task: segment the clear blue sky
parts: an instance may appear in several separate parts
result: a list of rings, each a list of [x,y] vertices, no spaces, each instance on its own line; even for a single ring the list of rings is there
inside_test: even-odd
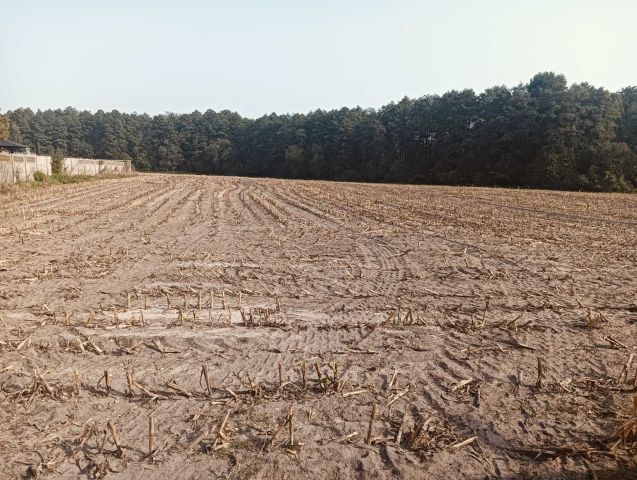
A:
[[[2,23],[0,33],[0,109],[4,111],[22,106],[41,109],[73,106],[82,109],[157,113],[231,109],[252,117],[272,112],[283,113],[350,106],[378,107],[393,100],[465,88],[481,91],[488,86],[526,82],[536,72],[549,70],[564,73],[570,82],[587,82],[613,90],[637,83],[637,0],[399,0],[395,1],[359,0],[270,0],[252,1],[157,0],[0,0]]]

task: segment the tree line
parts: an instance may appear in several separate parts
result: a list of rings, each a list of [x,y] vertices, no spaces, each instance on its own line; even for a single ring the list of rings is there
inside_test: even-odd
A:
[[[569,85],[563,75],[547,72],[537,74],[527,83],[513,87],[495,86],[479,94],[470,89],[411,99],[406,97],[377,109],[345,108],[330,111],[318,110],[305,114],[268,115],[255,119],[249,119],[229,110],[157,115],[79,111],[73,108],[41,111],[19,108],[0,115],[0,136],[39,149],[43,155],[61,151],[65,156],[113,159],[130,159],[136,169],[146,171],[177,171],[197,173],[379,182],[398,182],[530,187],[598,191],[631,191],[637,188],[637,87],[629,87],[615,93],[583,83]]]

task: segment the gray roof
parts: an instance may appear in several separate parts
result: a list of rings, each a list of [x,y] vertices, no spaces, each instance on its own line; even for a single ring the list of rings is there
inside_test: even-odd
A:
[[[13,142],[0,139],[0,148],[28,148],[27,146]]]

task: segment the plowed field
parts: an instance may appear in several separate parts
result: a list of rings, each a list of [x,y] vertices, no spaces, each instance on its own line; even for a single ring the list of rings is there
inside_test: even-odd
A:
[[[636,435],[631,423],[637,378],[637,242],[637,196],[494,189],[378,185],[152,174],[17,192],[0,198],[0,479],[39,475],[45,478],[318,478],[322,479],[455,478],[634,478]],[[153,422],[154,438],[149,446],[149,423]]]

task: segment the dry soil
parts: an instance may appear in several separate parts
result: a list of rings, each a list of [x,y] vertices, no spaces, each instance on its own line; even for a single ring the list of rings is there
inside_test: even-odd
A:
[[[613,432],[629,419],[637,378],[635,364],[626,366],[637,346],[637,196],[449,187],[372,185],[150,174],[56,187],[21,190],[0,197],[0,477],[89,478],[377,479],[400,478],[634,478],[636,444],[613,439]],[[154,451],[149,455],[149,415],[155,423]],[[201,371],[206,367],[210,388]]]

